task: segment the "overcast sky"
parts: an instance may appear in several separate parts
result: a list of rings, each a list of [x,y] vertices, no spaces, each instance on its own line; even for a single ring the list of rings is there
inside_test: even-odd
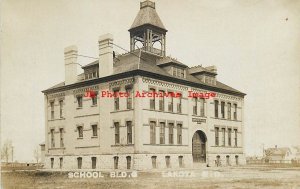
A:
[[[167,54],[190,66],[202,64],[203,66],[216,65],[218,70],[218,80],[247,94],[245,101],[245,148],[248,155],[258,154],[262,152],[262,143],[267,147],[276,145],[280,146],[300,145],[300,5],[300,1],[294,0],[245,0],[241,1],[237,0],[156,0],[157,11],[167,30]],[[1,140],[11,139],[15,148],[15,159],[22,161],[28,161],[33,160],[33,151],[38,144],[44,142],[44,108],[42,91],[64,80],[64,62],[63,51],[64,47],[77,44],[80,54],[98,57],[98,47],[97,42],[99,35],[111,32],[114,36],[114,42],[129,50],[129,34],[128,30],[139,10],[139,0],[46,0],[2,0],[1,11],[1,135]],[[79,63],[86,64],[92,60],[80,58]],[[116,49],[119,53],[123,53],[121,49]]]

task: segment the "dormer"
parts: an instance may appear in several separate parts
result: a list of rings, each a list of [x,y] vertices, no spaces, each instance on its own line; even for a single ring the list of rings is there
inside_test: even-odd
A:
[[[188,66],[180,62],[176,59],[169,57],[163,57],[165,58],[158,59],[157,62],[157,66],[161,67],[163,69],[171,75],[175,77],[184,78],[186,78],[187,70]]]
[[[201,67],[203,66],[201,65],[200,65],[193,67],[189,68],[189,74],[193,75],[194,76],[200,80],[204,83],[210,84],[212,85],[216,85],[216,80],[217,70],[216,66]]]
[[[98,61],[94,61],[96,62],[93,62],[82,67],[84,71],[84,80],[88,80],[92,79],[99,78],[99,66]]]

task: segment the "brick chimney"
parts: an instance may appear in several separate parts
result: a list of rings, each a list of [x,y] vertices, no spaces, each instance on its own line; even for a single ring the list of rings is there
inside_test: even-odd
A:
[[[99,77],[105,77],[113,74],[113,38],[112,34],[106,34],[100,36],[98,41],[99,45]]]
[[[76,46],[69,46],[64,49],[65,65],[65,85],[69,85],[74,83],[77,82],[77,62],[78,50]]]

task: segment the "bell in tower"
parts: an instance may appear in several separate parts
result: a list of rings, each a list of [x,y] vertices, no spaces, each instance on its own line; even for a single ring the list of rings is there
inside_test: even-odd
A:
[[[167,30],[166,30],[155,9],[155,3],[151,1],[147,0],[140,3],[140,10],[133,23],[129,30],[130,34],[130,50],[133,51],[137,49],[141,49],[148,52],[164,57],[166,54],[166,34]],[[137,45],[140,44],[140,46]]]

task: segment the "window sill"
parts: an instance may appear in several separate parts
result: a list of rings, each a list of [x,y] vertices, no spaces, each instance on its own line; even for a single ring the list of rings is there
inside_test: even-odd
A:
[[[98,136],[93,136],[90,138],[98,138]]]
[[[61,120],[65,120],[65,118],[60,118],[56,119],[51,119],[47,121],[54,121]]]
[[[91,107],[97,107],[99,105],[95,104],[97,105],[91,105]]]
[[[207,116],[205,116],[193,114],[192,116],[196,117],[207,118]]]
[[[83,137],[79,137],[76,139],[83,139]]]
[[[78,107],[75,109],[79,110],[77,109],[82,109],[84,107]]]
[[[123,110],[115,110],[109,113],[115,113],[122,112],[131,111],[135,109],[125,109]]]
[[[134,144],[114,144],[116,145],[111,145],[111,147],[123,147],[130,146],[134,146]]]

